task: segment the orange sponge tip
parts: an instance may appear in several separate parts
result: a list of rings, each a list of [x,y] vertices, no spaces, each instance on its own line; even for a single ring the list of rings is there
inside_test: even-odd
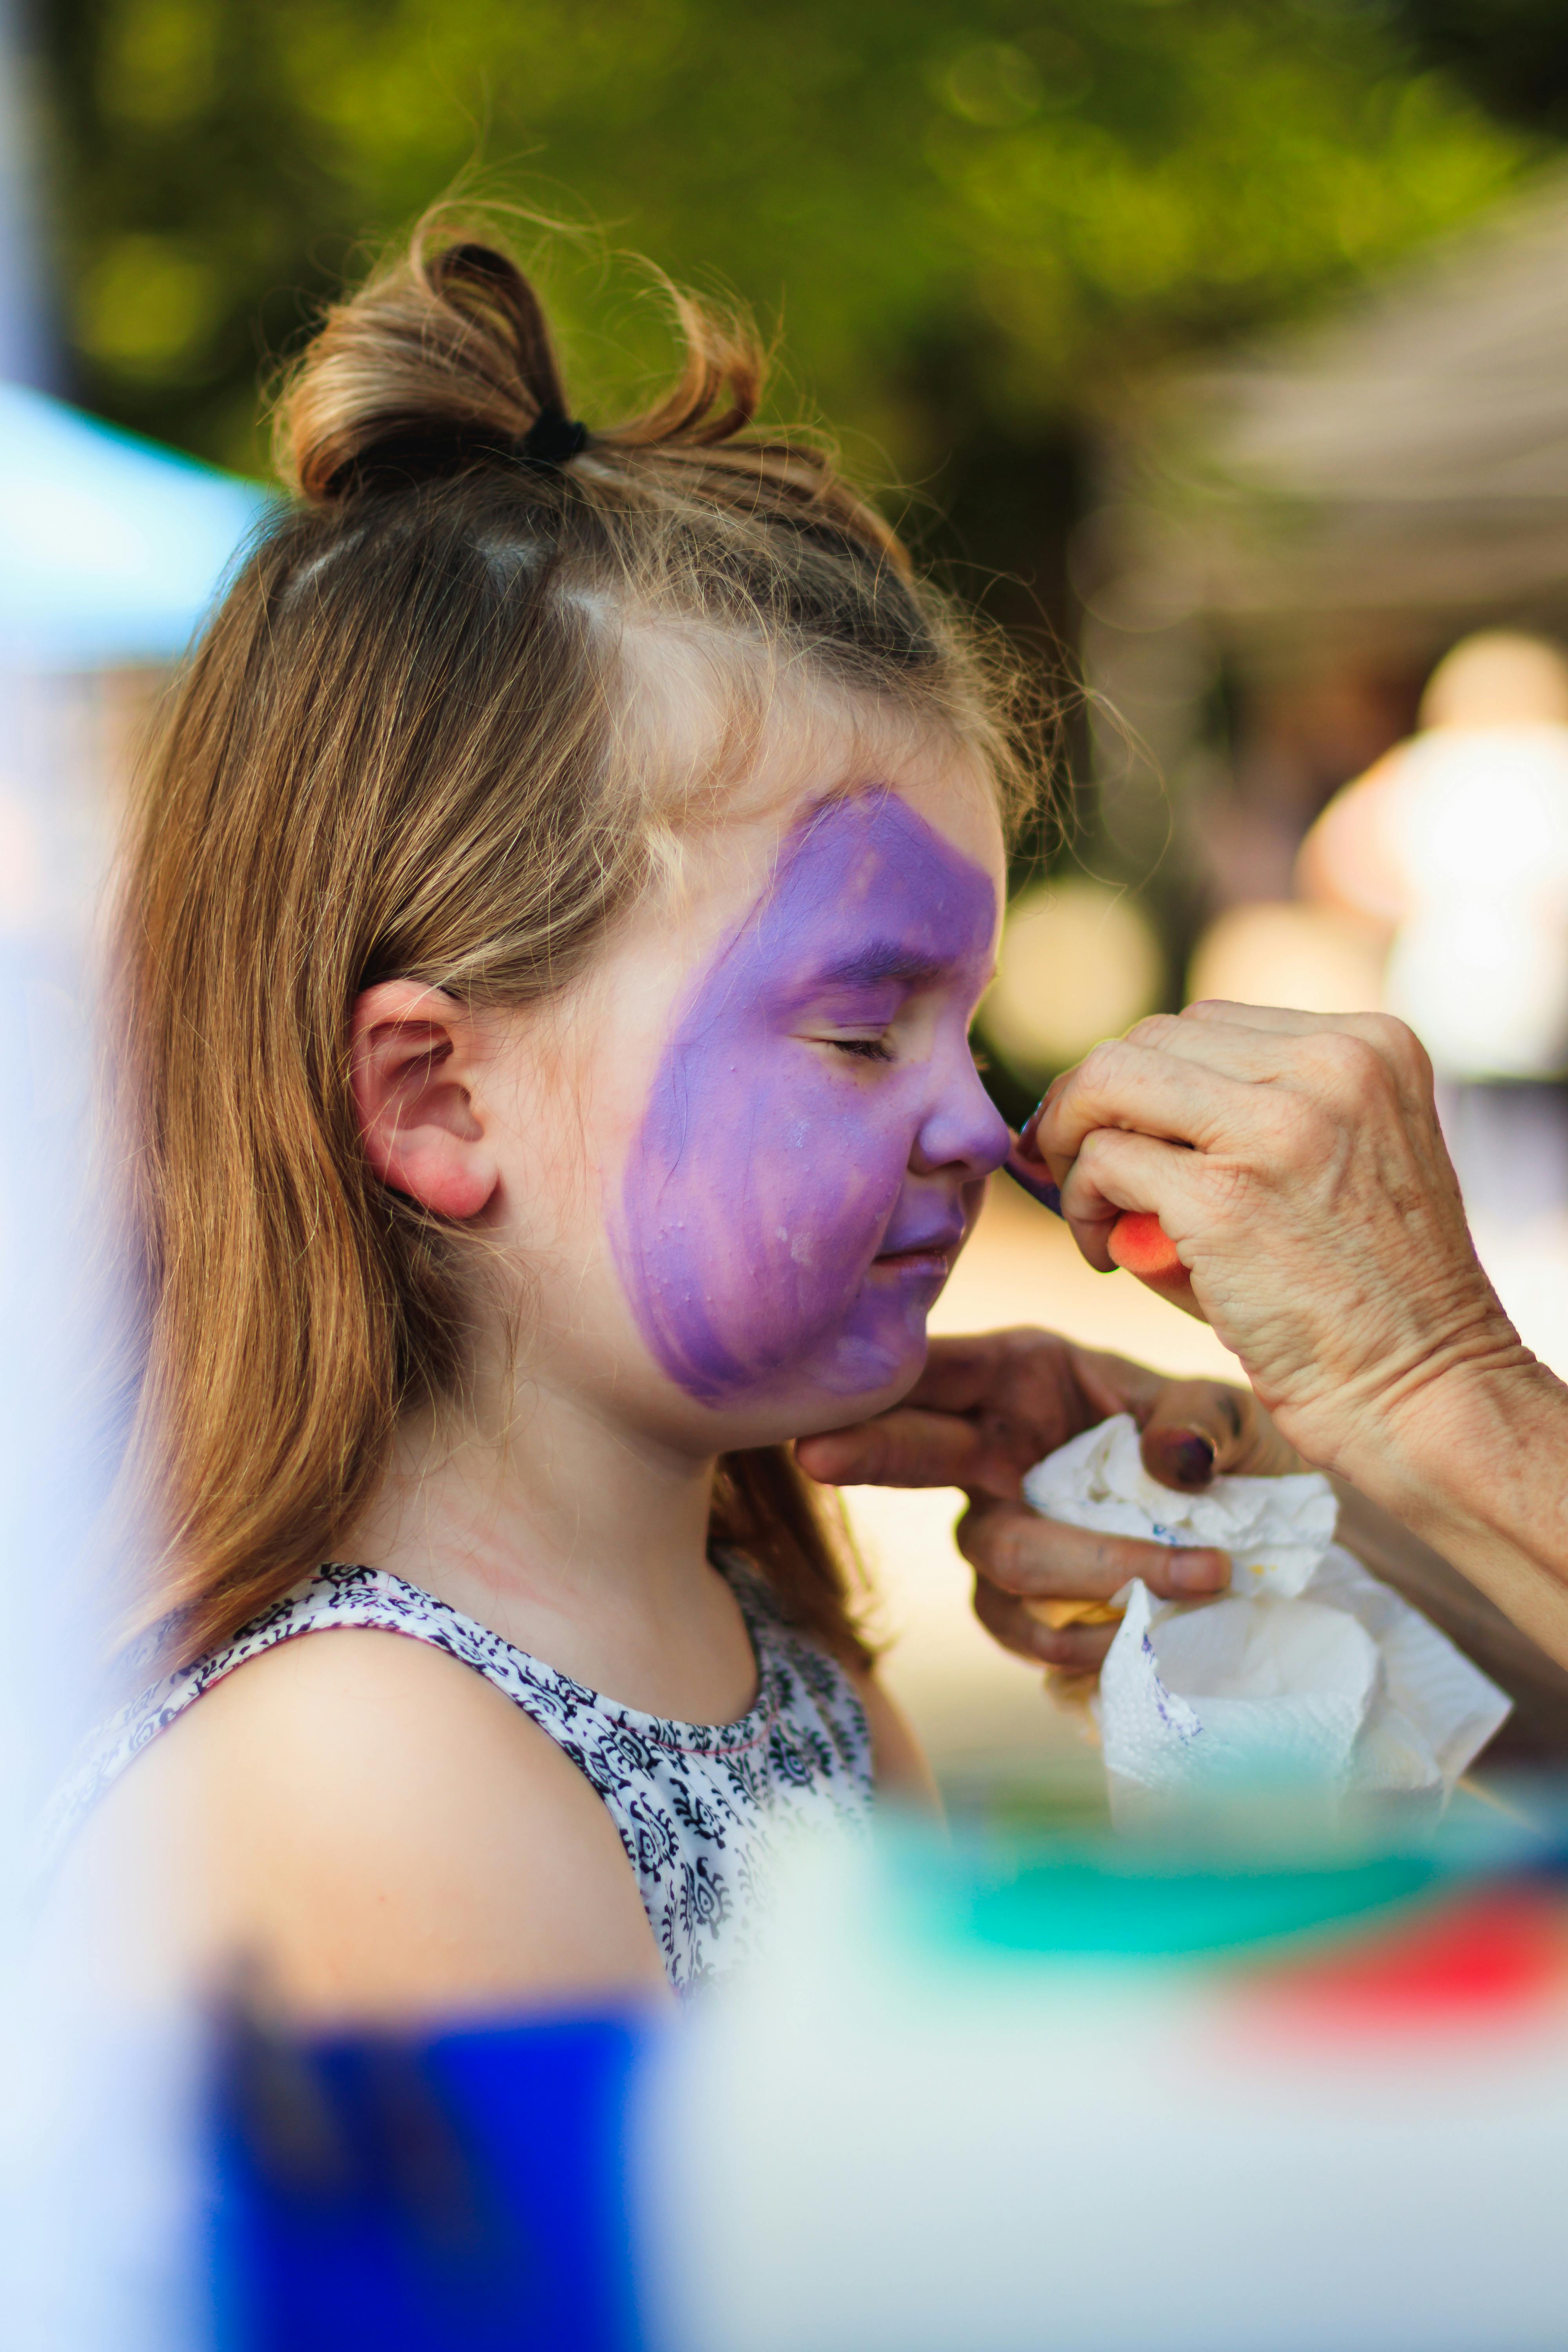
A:
[[[1115,1265],[1145,1280],[1184,1272],[1175,1246],[1152,1213],[1123,1213],[1112,1228],[1107,1245]]]

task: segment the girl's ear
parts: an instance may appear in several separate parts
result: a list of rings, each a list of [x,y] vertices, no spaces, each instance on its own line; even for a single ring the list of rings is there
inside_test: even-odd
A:
[[[351,1028],[351,1077],[360,1134],[370,1164],[382,1181],[442,1216],[459,1220],[476,1217],[492,1199],[500,1179],[499,1161],[473,1093],[477,1040],[472,1019],[453,998],[423,983],[399,978],[365,990],[355,1002]]]

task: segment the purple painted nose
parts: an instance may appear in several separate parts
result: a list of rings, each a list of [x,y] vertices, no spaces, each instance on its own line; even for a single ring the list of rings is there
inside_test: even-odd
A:
[[[961,1170],[966,1181],[987,1176],[1007,1160],[1011,1139],[1005,1121],[989,1099],[965,1045],[939,1090],[919,1130],[911,1164],[921,1174],[949,1169]]]

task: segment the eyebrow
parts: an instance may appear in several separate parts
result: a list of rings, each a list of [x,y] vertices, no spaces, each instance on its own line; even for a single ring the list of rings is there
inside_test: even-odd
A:
[[[945,977],[952,969],[952,960],[925,954],[897,941],[876,942],[826,964],[814,978],[817,986],[870,987],[893,982],[913,986],[931,985]]]

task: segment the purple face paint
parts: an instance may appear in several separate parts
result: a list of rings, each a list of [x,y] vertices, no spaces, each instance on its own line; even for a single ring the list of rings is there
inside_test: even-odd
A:
[[[771,887],[723,946],[678,1016],[626,1170],[616,1250],[622,1277],[647,1342],[668,1376],[691,1396],[711,1405],[796,1401],[808,1415],[812,1392],[864,1396],[913,1378],[924,1358],[926,1320],[989,1172],[1005,1159],[1009,1136],[975,1074],[966,1033],[992,948],[996,900],[992,882],[889,790],[819,803],[786,839]],[[885,1035],[888,1059],[863,1050]]]

